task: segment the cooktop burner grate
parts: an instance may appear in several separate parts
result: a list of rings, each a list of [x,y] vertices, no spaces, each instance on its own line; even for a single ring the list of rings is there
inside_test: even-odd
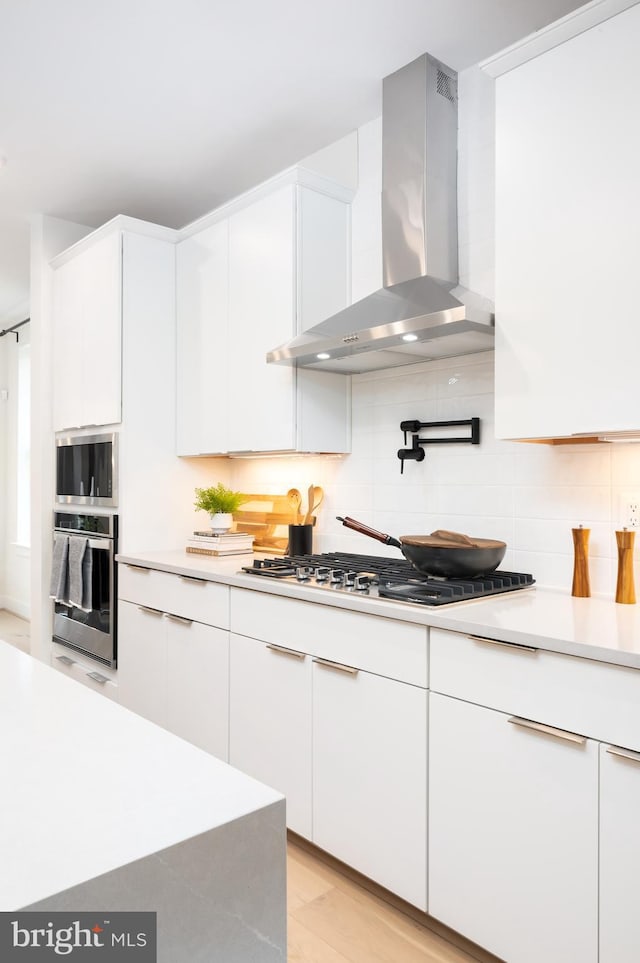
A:
[[[313,585],[333,591],[364,591],[368,594],[391,600],[428,605],[443,605],[532,587],[536,583],[531,575],[498,570],[487,575],[464,579],[442,579],[423,576],[407,561],[402,559],[344,553],[324,553],[260,559],[255,560],[253,566],[245,566],[242,571],[263,577],[290,580]],[[361,576],[354,585],[354,575]]]

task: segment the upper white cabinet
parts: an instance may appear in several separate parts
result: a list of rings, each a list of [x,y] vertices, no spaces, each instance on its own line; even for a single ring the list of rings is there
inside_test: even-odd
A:
[[[122,263],[122,236],[119,231],[100,238],[55,269],[53,277],[53,324],[54,328],[53,407],[54,430],[85,426],[118,423],[121,419],[121,349],[122,327],[121,295]]]
[[[574,29],[584,31],[565,40],[573,20],[528,42],[537,48],[524,51],[531,59],[512,68],[514,51],[484,66],[496,79],[496,435],[503,438],[537,438],[640,430],[636,383],[626,363],[640,354],[640,327],[631,293],[640,247],[640,126],[634,121],[633,101],[640,84],[640,6],[635,5],[585,30],[584,16],[603,17],[622,4],[604,2],[596,12],[594,3],[576,12]],[[540,53],[537,46],[559,44]]]
[[[319,451],[344,452],[349,450],[350,379],[343,376],[266,364],[266,352],[344,307],[348,301],[348,258],[349,214],[348,199],[335,184],[338,197],[294,180],[288,183],[279,178],[274,184],[217,212],[210,224],[180,242],[177,251],[177,451],[181,456],[242,451]]]

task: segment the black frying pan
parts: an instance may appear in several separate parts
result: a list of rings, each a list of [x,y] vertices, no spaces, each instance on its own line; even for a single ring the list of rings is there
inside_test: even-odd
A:
[[[459,533],[442,531],[438,531],[426,536],[402,536],[399,540],[390,535],[378,531],[352,518],[338,516],[337,519],[346,527],[384,543],[399,548],[405,557],[417,571],[424,575],[448,578],[468,578],[483,575],[495,570],[502,560],[506,551],[506,543],[498,540],[482,539],[473,539]]]

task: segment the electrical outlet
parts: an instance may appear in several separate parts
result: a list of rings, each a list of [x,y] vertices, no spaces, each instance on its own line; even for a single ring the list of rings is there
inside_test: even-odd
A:
[[[632,529],[640,528],[640,494],[631,494],[627,493],[623,500],[622,508],[623,512],[622,522],[624,527]]]

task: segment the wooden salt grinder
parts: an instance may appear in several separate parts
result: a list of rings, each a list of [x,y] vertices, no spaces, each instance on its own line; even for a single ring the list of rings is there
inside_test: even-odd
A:
[[[572,588],[571,596],[578,597],[591,597],[590,587],[588,561],[588,546],[590,533],[590,529],[586,529],[581,526],[572,530],[574,548],[574,564]]]
[[[625,528],[621,531],[616,531],[616,537],[618,552],[618,569],[615,602],[620,603],[632,604],[636,602],[633,566],[633,551],[635,535],[635,531],[630,531]]]

